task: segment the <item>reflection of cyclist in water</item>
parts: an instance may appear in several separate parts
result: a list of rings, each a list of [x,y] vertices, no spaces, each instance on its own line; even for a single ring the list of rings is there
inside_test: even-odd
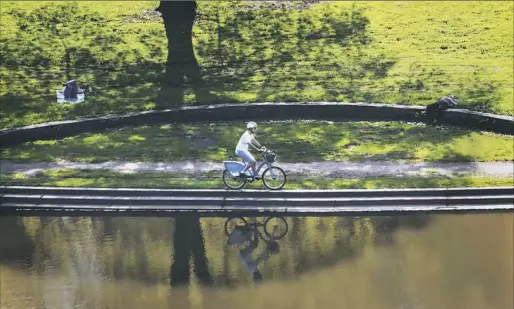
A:
[[[252,254],[258,246],[259,242],[258,228],[255,225],[252,229],[248,229],[236,227],[231,234],[227,242],[229,245],[236,246],[241,246],[248,242],[248,245],[239,250],[240,261],[242,264],[253,277],[254,282],[262,280],[262,275],[258,269],[258,264],[269,259],[274,254],[279,253],[279,244],[275,241],[266,241],[267,245],[266,251],[261,254],[254,261]]]

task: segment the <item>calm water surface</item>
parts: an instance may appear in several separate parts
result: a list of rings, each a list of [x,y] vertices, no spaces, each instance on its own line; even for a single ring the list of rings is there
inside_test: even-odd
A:
[[[108,309],[157,308],[263,308],[318,309],[322,308],[381,309],[395,308],[458,309],[513,309],[513,213],[503,214],[435,215],[415,215],[392,217],[286,217],[287,233],[274,244],[265,242],[266,234],[257,241],[228,227],[232,241],[240,241],[237,246],[229,244],[225,229],[226,218],[177,217],[173,218],[95,217],[0,217],[0,308],[5,309],[44,308],[104,308]],[[277,229],[275,233],[285,232],[285,225],[278,220]],[[246,219],[264,223],[266,216]]]

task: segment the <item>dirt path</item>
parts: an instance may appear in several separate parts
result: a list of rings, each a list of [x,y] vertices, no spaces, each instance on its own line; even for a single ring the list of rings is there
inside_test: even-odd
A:
[[[514,177],[514,162],[488,162],[446,163],[407,163],[375,161],[349,162],[329,161],[322,162],[300,163],[277,163],[289,174],[298,173],[309,175],[352,178],[368,176],[407,176],[422,175],[445,176],[457,176]],[[216,171],[222,171],[223,167],[222,163],[218,162],[185,161],[166,163],[133,162],[115,161],[96,163],[57,162],[51,163],[18,163],[0,160],[0,174],[18,173],[32,176],[44,170],[65,168],[76,169],[107,170],[119,172],[147,172],[198,173]]]

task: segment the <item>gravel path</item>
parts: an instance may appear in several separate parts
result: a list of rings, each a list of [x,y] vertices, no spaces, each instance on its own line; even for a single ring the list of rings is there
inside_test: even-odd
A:
[[[457,176],[514,177],[514,162],[478,162],[456,163],[405,163],[382,161],[341,162],[337,161],[326,161],[322,162],[300,163],[284,163],[278,162],[277,166],[281,167],[288,173],[301,173],[305,175],[353,178],[368,176],[409,176],[420,175]],[[98,163],[57,162],[31,163],[19,163],[0,160],[0,174],[18,173],[33,176],[44,170],[64,168],[78,169],[107,170],[119,172],[156,172],[197,173],[215,171],[222,171],[223,167],[221,162],[184,161],[167,163],[131,162],[117,161]]]

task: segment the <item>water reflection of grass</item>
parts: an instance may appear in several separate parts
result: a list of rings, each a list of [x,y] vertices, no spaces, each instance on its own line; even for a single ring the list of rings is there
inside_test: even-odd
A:
[[[467,161],[509,161],[514,159],[513,136],[477,132],[455,127],[435,127],[403,122],[341,122],[291,121],[289,122],[261,122],[257,136],[258,140],[269,148],[276,150],[281,162],[303,162],[333,160],[387,160],[456,162]],[[207,160],[221,161],[235,158],[233,151],[240,135],[244,129],[243,122],[186,125],[174,124],[123,128],[102,133],[89,133],[58,140],[37,141],[14,147],[2,149],[2,159],[21,161],[55,161],[60,160],[84,162],[97,162],[113,160],[121,160],[147,162],[166,162],[184,160]]]
[[[302,309],[334,308],[376,309],[406,307],[488,309],[509,308],[512,304],[513,214],[498,215],[457,215],[431,216],[431,224],[412,232],[402,226],[388,234],[374,229],[373,218],[287,218],[292,226],[295,219],[300,229],[296,235],[292,230],[283,243],[281,252],[260,267],[265,280],[258,286],[253,286],[237,258],[237,254],[225,246],[222,229],[224,218],[202,219],[210,271],[219,275],[216,288],[199,286],[194,279],[190,285],[170,288],[167,280],[172,254],[169,249],[172,236],[172,219],[110,218],[110,224],[117,238],[109,239],[103,230],[107,225],[98,218],[77,218],[74,225],[94,228],[72,230],[67,233],[60,231],[58,219],[48,218],[43,226],[37,218],[24,218],[25,226],[29,221],[41,227],[33,236],[40,242],[38,250],[47,249],[46,255],[34,255],[36,263],[49,263],[53,254],[61,265],[48,272],[44,267],[29,274],[21,271],[16,267],[0,265],[1,303],[7,308],[37,307],[40,303],[56,306],[63,301],[63,291],[69,291],[83,306],[94,305],[109,309],[130,308],[200,308],[223,309],[229,301],[231,307]],[[90,243],[75,242],[82,255],[94,253],[105,270],[118,270],[118,277],[98,277],[99,282],[84,280],[71,281],[71,260],[67,260],[69,244],[85,233],[96,238],[97,247],[93,251]],[[334,248],[347,249],[352,242],[340,242],[348,236],[348,223],[353,219],[358,222],[359,229],[354,238],[359,240],[360,254],[350,259],[341,258],[327,267],[320,263],[320,258],[330,255]],[[372,236],[382,234],[392,241],[384,246],[374,246]],[[304,263],[313,264],[311,271],[299,273],[294,266]],[[145,283],[138,275],[155,276],[158,280]],[[149,263],[152,256],[163,256],[163,262]],[[229,279],[238,283],[227,288],[223,279]],[[46,289],[51,286],[53,293]],[[67,237],[54,237],[59,234]]]
[[[136,187],[159,188],[224,188],[220,172],[198,173],[193,176],[188,174],[157,172],[127,173],[91,170],[60,169],[43,171],[35,176],[29,176],[22,174],[4,174],[0,176],[4,185],[33,185],[67,187]],[[357,179],[353,179],[318,177],[306,177],[299,174],[292,174],[288,181],[285,189],[316,189],[371,188],[417,188],[440,187],[473,187],[496,186],[514,186],[514,180],[510,178],[477,177],[465,176],[443,177],[434,176],[390,177],[365,177]],[[260,181],[247,185],[247,189],[262,189],[263,185]]]

